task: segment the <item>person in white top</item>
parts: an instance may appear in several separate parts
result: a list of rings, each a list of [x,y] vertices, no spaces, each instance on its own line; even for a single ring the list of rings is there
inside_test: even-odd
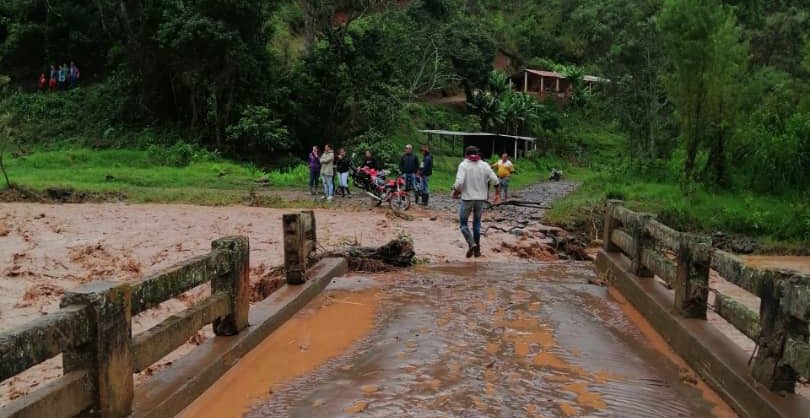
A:
[[[455,182],[453,188],[453,198],[462,198],[459,213],[460,229],[469,247],[466,258],[481,256],[480,241],[481,218],[483,207],[483,202],[488,200],[489,184],[496,186],[496,194],[499,193],[499,179],[487,162],[481,161],[480,152],[477,147],[470,146],[465,149],[465,159],[459,164]],[[473,217],[473,229],[471,233],[468,224],[471,213]]]

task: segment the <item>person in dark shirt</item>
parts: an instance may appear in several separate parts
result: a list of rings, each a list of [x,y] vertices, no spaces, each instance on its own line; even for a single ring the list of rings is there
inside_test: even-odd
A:
[[[335,163],[335,167],[338,174],[339,187],[338,192],[342,197],[351,196],[351,193],[348,186],[348,180],[351,163],[344,148],[340,148]]]
[[[411,190],[414,188],[414,184],[416,173],[419,168],[419,160],[417,156],[413,154],[413,147],[409,143],[405,148],[405,152],[400,161],[399,166],[400,171],[405,181],[405,190]]]
[[[378,160],[374,157],[372,152],[370,150],[366,150],[364,154],[364,158],[363,163],[361,167],[366,167],[371,168],[379,171],[382,167]]]
[[[308,163],[310,176],[309,177],[309,185],[311,194],[314,195],[317,193],[318,181],[319,181],[321,168],[319,147],[313,146],[311,151],[308,156]]]
[[[429,200],[429,180],[432,174],[433,164],[433,158],[428,145],[422,145],[421,150],[423,157],[422,166],[420,170],[422,183],[421,194],[422,200],[421,204],[427,207]]]

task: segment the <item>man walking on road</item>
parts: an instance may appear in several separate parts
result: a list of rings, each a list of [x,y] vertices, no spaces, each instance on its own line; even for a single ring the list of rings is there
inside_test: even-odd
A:
[[[480,240],[481,218],[484,203],[487,199],[490,184],[495,186],[497,195],[499,191],[499,179],[487,162],[481,161],[480,152],[477,147],[470,146],[465,149],[465,158],[459,165],[453,190],[453,198],[461,198],[459,215],[460,223],[460,229],[469,247],[466,258],[481,256]],[[473,216],[473,230],[471,233],[468,223],[471,212]]]
[[[414,187],[415,175],[419,167],[419,158],[413,154],[413,147],[409,143],[405,148],[405,152],[400,161],[399,168],[402,175],[405,181],[405,190],[413,190]]]

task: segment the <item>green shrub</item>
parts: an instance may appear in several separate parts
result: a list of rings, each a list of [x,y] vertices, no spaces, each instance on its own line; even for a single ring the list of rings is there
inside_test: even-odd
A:
[[[186,167],[191,163],[195,155],[195,150],[193,146],[182,141],[177,141],[174,145],[168,148],[153,144],[147,147],[147,153],[150,160],[156,165],[163,165],[177,167]]]

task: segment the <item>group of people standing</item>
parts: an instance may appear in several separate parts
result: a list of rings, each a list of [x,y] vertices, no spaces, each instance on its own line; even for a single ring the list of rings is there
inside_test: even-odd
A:
[[[317,195],[320,182],[323,188],[323,200],[332,201],[336,193],[344,197],[351,196],[348,181],[352,163],[344,148],[340,148],[336,156],[331,145],[326,143],[322,153],[318,146],[313,146],[308,156],[309,176],[309,184],[310,194]],[[421,164],[418,156],[413,153],[413,146],[409,144],[405,148],[399,163],[399,169],[405,181],[405,190],[418,190],[417,202],[427,206],[429,199],[429,180],[433,170],[433,161],[428,145],[421,146],[423,157]],[[383,169],[382,163],[375,157],[371,151],[367,150],[364,154],[361,167],[368,167],[377,170]],[[337,190],[335,190],[335,177],[337,177]]]
[[[310,193],[313,195],[317,194],[318,182],[322,182],[324,194],[321,198],[331,202],[335,195],[335,174],[337,174],[338,182],[338,192],[342,197],[352,196],[348,184],[348,180],[351,164],[344,148],[339,149],[336,156],[331,145],[326,143],[322,154],[318,146],[313,146],[311,151],[308,156]]]
[[[40,74],[39,81],[39,90],[42,91],[50,90],[50,91],[71,89],[76,87],[81,76],[79,69],[75,62],[71,61],[70,66],[63,64],[61,66],[51,65],[48,77],[44,72]]]
[[[478,147],[470,146],[465,149],[465,159],[459,164],[453,188],[453,197],[461,200],[458,217],[461,232],[468,245],[467,257],[481,257],[481,220],[484,203],[489,197],[489,186],[495,186],[496,201],[508,198],[509,180],[516,170],[507,153],[502,154],[499,160],[491,164],[482,160]],[[348,184],[348,179],[352,164],[344,148],[340,148],[336,156],[331,145],[326,144],[322,154],[318,146],[313,146],[308,156],[309,172],[309,185],[311,194],[317,194],[318,182],[322,182],[324,193],[322,198],[331,201],[335,194],[335,174],[338,179],[338,192],[343,196],[351,196]],[[433,173],[433,159],[428,145],[422,145],[420,150],[423,156],[421,163],[418,156],[414,154],[412,145],[408,144],[405,148],[399,162],[399,169],[408,190],[418,189],[417,199],[421,198],[421,205],[428,205],[430,192],[429,186],[430,178]],[[379,170],[383,167],[370,151],[365,151],[362,166]],[[473,219],[471,229],[469,223],[471,215]]]

